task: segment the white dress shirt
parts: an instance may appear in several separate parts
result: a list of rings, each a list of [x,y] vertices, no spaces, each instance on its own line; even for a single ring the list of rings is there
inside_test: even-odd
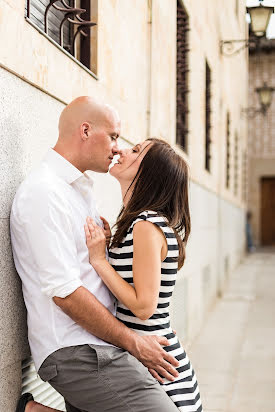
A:
[[[16,194],[11,211],[11,236],[15,265],[21,278],[24,298],[27,310],[28,332],[30,346],[37,371],[48,355],[63,347],[85,344],[108,344],[85,330],[64,313],[51,299],[55,296],[64,298],[81,286],[87,288],[115,316],[115,299],[90,264],[84,229],[87,215],[101,223],[96,207],[92,192],[92,179],[85,173],[83,174],[69,162],[51,148],[39,167],[32,172],[21,184]]]

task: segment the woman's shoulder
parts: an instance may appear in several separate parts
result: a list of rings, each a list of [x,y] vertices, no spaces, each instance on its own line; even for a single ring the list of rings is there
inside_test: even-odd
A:
[[[152,223],[154,223],[159,226],[168,226],[168,222],[166,218],[159,212],[151,210],[145,210],[141,212],[140,212],[133,221],[132,223],[132,227],[135,223],[142,221],[148,221]]]

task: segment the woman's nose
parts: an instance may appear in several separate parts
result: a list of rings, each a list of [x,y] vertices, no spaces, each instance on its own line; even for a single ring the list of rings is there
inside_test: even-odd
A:
[[[126,156],[130,149],[124,149],[120,150],[120,156],[122,157]]]

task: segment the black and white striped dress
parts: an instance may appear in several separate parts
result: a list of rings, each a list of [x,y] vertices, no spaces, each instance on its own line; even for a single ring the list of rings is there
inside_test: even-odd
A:
[[[119,246],[115,248],[111,248],[109,252],[109,262],[114,268],[129,284],[133,285],[133,274],[132,270],[133,254],[133,228],[135,223],[144,220],[152,222],[162,229],[167,241],[168,249],[168,253],[166,259],[162,262],[161,269],[161,283],[157,308],[154,314],[147,320],[140,320],[126,307],[122,303],[118,302],[117,307],[117,318],[140,335],[156,335],[165,336],[169,341],[170,345],[164,348],[181,363],[177,368],[179,375],[173,382],[166,380],[162,386],[181,412],[202,412],[202,407],[198,385],[195,373],[185,351],[171,328],[170,323],[169,307],[176,279],[178,265],[177,260],[179,251],[176,237],[173,229],[168,226],[165,218],[152,211],[144,211],[134,220],[127,232],[127,234]]]

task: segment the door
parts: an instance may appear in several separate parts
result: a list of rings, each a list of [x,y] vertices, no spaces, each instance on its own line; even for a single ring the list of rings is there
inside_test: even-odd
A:
[[[262,245],[275,245],[275,177],[263,177],[261,180],[261,241]]]

